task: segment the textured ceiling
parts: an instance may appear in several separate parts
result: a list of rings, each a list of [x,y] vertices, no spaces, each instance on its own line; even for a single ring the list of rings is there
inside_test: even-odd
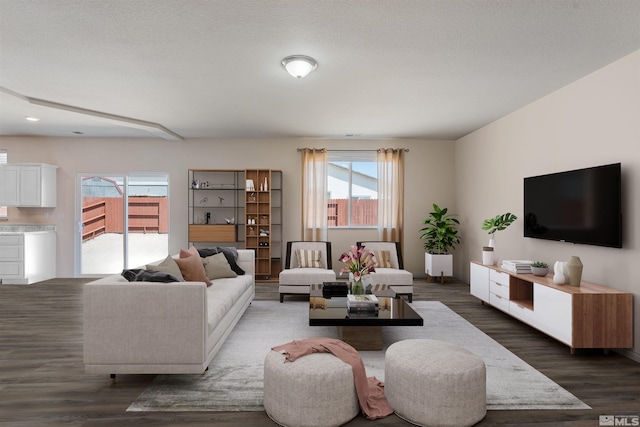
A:
[[[89,136],[155,137],[165,129],[187,138],[341,138],[351,133],[363,138],[458,138],[640,48],[640,1],[632,0],[395,0],[55,0],[0,0],[0,87],[0,135],[74,136],[77,131]],[[296,80],[280,67],[280,59],[293,53],[312,56],[320,63],[317,70],[304,79]],[[35,99],[142,121],[114,120],[31,103]],[[34,124],[23,119],[27,114],[42,119]]]

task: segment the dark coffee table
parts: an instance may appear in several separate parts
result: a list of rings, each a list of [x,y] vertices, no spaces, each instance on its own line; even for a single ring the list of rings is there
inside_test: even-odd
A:
[[[350,312],[347,307],[347,297],[337,297],[325,298],[322,294],[322,285],[312,285],[310,291],[309,326],[337,326],[340,339],[348,343],[358,350],[382,350],[382,326],[423,326],[423,320],[404,299],[400,298],[388,287],[377,288],[374,293],[378,299],[379,311],[366,311]]]

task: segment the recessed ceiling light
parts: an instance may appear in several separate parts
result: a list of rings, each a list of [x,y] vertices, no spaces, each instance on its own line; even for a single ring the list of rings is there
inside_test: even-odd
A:
[[[30,116],[25,116],[25,119],[32,122],[36,122],[40,120],[39,118]]]

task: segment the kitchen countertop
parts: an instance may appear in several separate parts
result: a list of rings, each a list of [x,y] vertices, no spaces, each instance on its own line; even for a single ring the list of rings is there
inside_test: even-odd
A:
[[[14,224],[9,225],[0,225],[0,234],[18,234],[22,233],[45,232],[56,232],[56,226],[47,224],[28,224],[24,225]]]

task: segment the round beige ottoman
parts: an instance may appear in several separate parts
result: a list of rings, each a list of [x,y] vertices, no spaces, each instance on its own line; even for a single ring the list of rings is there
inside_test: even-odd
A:
[[[385,394],[390,405],[398,416],[420,426],[453,426],[457,427],[470,426],[481,420],[486,414],[486,372],[483,360],[466,349],[450,343],[440,341],[423,339],[413,339],[393,343],[387,350],[385,356]]]
[[[351,366],[329,353],[315,353],[301,357],[292,362],[285,362],[285,357],[281,352],[271,351],[265,356],[264,369],[264,386],[263,405],[268,416],[279,425],[290,427],[321,427],[340,426],[357,416],[360,411]]]

